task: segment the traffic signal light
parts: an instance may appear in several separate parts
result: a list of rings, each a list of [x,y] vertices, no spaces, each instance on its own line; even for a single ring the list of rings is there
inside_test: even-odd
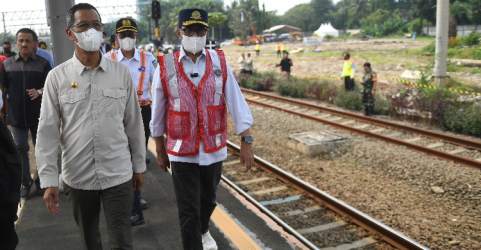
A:
[[[155,0],[153,1],[152,2],[152,7],[151,5],[152,15],[151,14],[152,18],[153,19],[160,19],[161,17],[161,9],[160,2],[156,0]]]

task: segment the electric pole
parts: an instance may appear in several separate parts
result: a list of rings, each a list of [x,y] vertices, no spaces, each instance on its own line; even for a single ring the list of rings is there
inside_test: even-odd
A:
[[[65,32],[66,26],[66,15],[69,9],[75,5],[75,0],[47,0],[46,2],[47,18],[50,19],[51,39],[52,39],[54,60],[56,65],[59,65],[64,62],[68,60],[72,57],[75,49],[74,42],[70,41]]]
[[[449,0],[437,0],[437,5],[436,28],[436,38],[435,61],[435,69],[434,74],[436,86],[443,87],[446,85],[447,71],[447,60],[448,40],[449,12]]]

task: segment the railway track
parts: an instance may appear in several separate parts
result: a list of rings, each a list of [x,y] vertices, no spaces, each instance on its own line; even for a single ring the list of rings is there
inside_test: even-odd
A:
[[[407,249],[411,250],[422,249],[429,249],[352,207],[307,183],[274,165],[256,156],[254,160],[257,167],[264,171],[251,170],[254,174],[241,176],[238,170],[239,161],[237,155],[230,155],[224,162],[224,174],[221,179],[272,219],[287,232],[295,237],[310,249],[336,249],[340,250],[357,248],[370,250],[373,243],[386,242],[399,249]],[[240,153],[240,147],[228,141],[227,148],[236,154]],[[287,209],[286,203],[295,203],[293,206],[301,209]],[[366,235],[364,230],[371,232]]]
[[[410,149],[436,157],[443,160],[450,161],[469,167],[477,169],[481,169],[481,142],[414,127],[400,124],[393,122],[321,106],[304,101],[278,96],[272,94],[241,88],[247,102],[254,104],[279,110],[341,129],[350,132],[395,144],[405,146]]]

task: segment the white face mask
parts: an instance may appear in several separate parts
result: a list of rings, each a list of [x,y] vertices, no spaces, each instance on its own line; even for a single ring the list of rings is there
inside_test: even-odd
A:
[[[134,47],[136,42],[136,40],[129,37],[127,37],[123,39],[119,39],[119,43],[120,47],[126,51],[130,51],[135,48]]]
[[[195,36],[191,37],[190,37],[183,35],[182,44],[185,50],[194,54],[196,54],[202,51],[206,44],[206,36],[200,37]]]
[[[79,47],[86,51],[92,52],[95,51],[99,50],[103,39],[103,33],[100,31],[98,31],[93,28],[92,28],[84,32],[80,32],[78,33],[71,31],[74,33],[78,40],[76,43]]]

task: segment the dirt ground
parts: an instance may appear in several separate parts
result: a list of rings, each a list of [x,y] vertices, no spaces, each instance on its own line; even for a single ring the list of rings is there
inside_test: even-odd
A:
[[[293,74],[312,76],[339,77],[341,76],[343,61],[342,52],[349,50],[352,58],[357,62],[357,68],[356,75],[361,77],[362,71],[362,64],[365,62],[370,62],[374,71],[378,72],[379,82],[400,85],[400,83],[384,78],[389,77],[400,78],[401,74],[406,70],[418,70],[428,67],[434,67],[433,57],[421,55],[413,52],[430,44],[430,41],[403,39],[373,39],[369,41],[348,40],[347,42],[340,41],[330,42],[326,42],[319,46],[305,46],[300,43],[286,43],[288,51],[292,51],[301,48],[308,52],[291,53],[290,57],[294,65],[292,69]],[[225,52],[227,60],[233,70],[238,70],[240,66],[237,62],[241,52],[250,53],[254,59],[254,69],[261,71],[277,71],[275,64],[280,62],[281,58],[277,58],[275,47],[276,43],[265,43],[260,46],[260,57],[255,56],[255,50],[254,46],[250,46],[246,47],[234,45],[228,46],[222,48]],[[481,74],[471,74],[470,71],[478,68],[473,68],[463,67],[461,72],[449,73],[449,75],[464,84],[469,85],[480,85],[481,81]],[[324,51],[317,53],[312,51],[318,47]]]

